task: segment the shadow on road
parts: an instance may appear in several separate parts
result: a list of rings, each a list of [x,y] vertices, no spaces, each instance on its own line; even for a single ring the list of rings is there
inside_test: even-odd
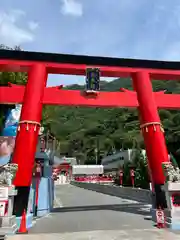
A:
[[[67,212],[75,212],[88,211],[105,210],[117,211],[136,214],[147,216],[151,215],[149,214],[151,213],[147,210],[145,208],[143,204],[137,203],[139,204],[126,204],[102,205],[77,206],[69,207],[54,208],[52,212],[54,213]],[[148,220],[147,217],[146,219]]]
[[[144,204],[135,203],[133,204],[114,204],[98,205],[76,206],[64,207],[58,208],[54,208],[50,215],[41,219],[39,222],[38,220],[36,224],[32,229],[28,232],[32,234],[49,233],[59,233],[93,231],[119,230],[127,231],[133,229],[152,229],[153,227],[151,221],[143,220],[150,215],[150,211],[145,208]]]

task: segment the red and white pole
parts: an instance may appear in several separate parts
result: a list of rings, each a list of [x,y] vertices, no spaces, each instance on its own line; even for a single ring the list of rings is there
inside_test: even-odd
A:
[[[134,169],[130,169],[131,182],[133,187],[134,187],[135,183],[135,174]]]
[[[119,173],[120,186],[124,185],[123,184],[123,170],[120,170]]]
[[[38,206],[39,192],[39,188],[41,177],[41,171],[42,173],[41,164],[39,163],[37,163],[35,177],[36,185],[35,200],[35,216],[37,216]]]

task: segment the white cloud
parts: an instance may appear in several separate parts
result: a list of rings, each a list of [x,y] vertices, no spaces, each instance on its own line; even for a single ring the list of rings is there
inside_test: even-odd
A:
[[[83,7],[81,3],[76,0],[61,0],[62,4],[61,11],[64,15],[70,15],[74,16],[79,17],[83,15]]]
[[[87,12],[83,16],[83,21],[74,23],[72,28],[70,25],[67,31],[67,24],[63,24],[66,28],[64,38],[65,40],[61,51],[79,54],[94,55],[112,56],[130,58],[155,59],[160,60],[174,60],[180,59],[180,51],[178,51],[180,44],[180,19],[179,15],[180,5],[179,0],[174,0],[173,3],[168,0],[151,1],[145,0],[139,0],[135,2],[134,0],[123,0],[119,1],[103,0],[96,0],[96,8],[94,9],[95,0],[84,0],[84,7]],[[91,13],[93,9],[94,17],[92,18]],[[111,11],[112,15],[109,14]]]
[[[38,23],[34,21],[30,21],[28,24],[30,30],[34,31],[35,30],[39,27],[39,24]]]
[[[34,40],[34,36],[33,31],[23,28],[19,26],[19,23],[22,17],[25,16],[25,12],[21,10],[13,10],[9,12],[5,12],[1,11],[0,14],[0,43],[3,44],[4,44],[10,47],[14,47],[16,45],[20,45],[23,43],[27,42],[31,42]]]

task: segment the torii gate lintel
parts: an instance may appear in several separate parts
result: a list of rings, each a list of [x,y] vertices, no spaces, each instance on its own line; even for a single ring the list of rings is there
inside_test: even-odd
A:
[[[71,106],[94,107],[107,107],[120,108],[124,107],[131,108],[135,108],[139,106],[137,99],[136,92],[128,89],[122,88],[116,92],[100,92],[93,96],[88,95],[84,94],[84,91],[76,90],[69,90],[63,89],[63,85],[53,87],[46,87],[44,90],[44,95],[42,101],[43,105],[56,105]],[[17,85],[10,83],[8,87],[0,87],[0,104],[12,104],[23,103],[23,98],[25,90],[25,86]],[[153,92],[157,108],[172,109],[176,109],[180,108],[180,94],[165,94],[165,90],[157,92]]]

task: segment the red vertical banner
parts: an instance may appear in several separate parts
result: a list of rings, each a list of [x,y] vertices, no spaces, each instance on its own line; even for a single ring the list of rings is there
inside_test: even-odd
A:
[[[131,182],[133,187],[134,187],[135,179],[135,173],[134,169],[130,169]]]
[[[41,152],[45,152],[45,141],[44,137],[40,137],[40,142],[41,146],[40,144],[40,150]]]
[[[123,185],[123,171],[122,168],[119,172],[120,187],[121,186]]]
[[[38,163],[36,164],[35,175],[36,186],[35,201],[35,216],[37,216],[38,205],[39,193],[39,187],[42,174],[42,168],[40,163]]]
[[[165,228],[165,218],[164,211],[160,209],[158,209],[157,208],[156,213],[157,227],[160,228]]]

